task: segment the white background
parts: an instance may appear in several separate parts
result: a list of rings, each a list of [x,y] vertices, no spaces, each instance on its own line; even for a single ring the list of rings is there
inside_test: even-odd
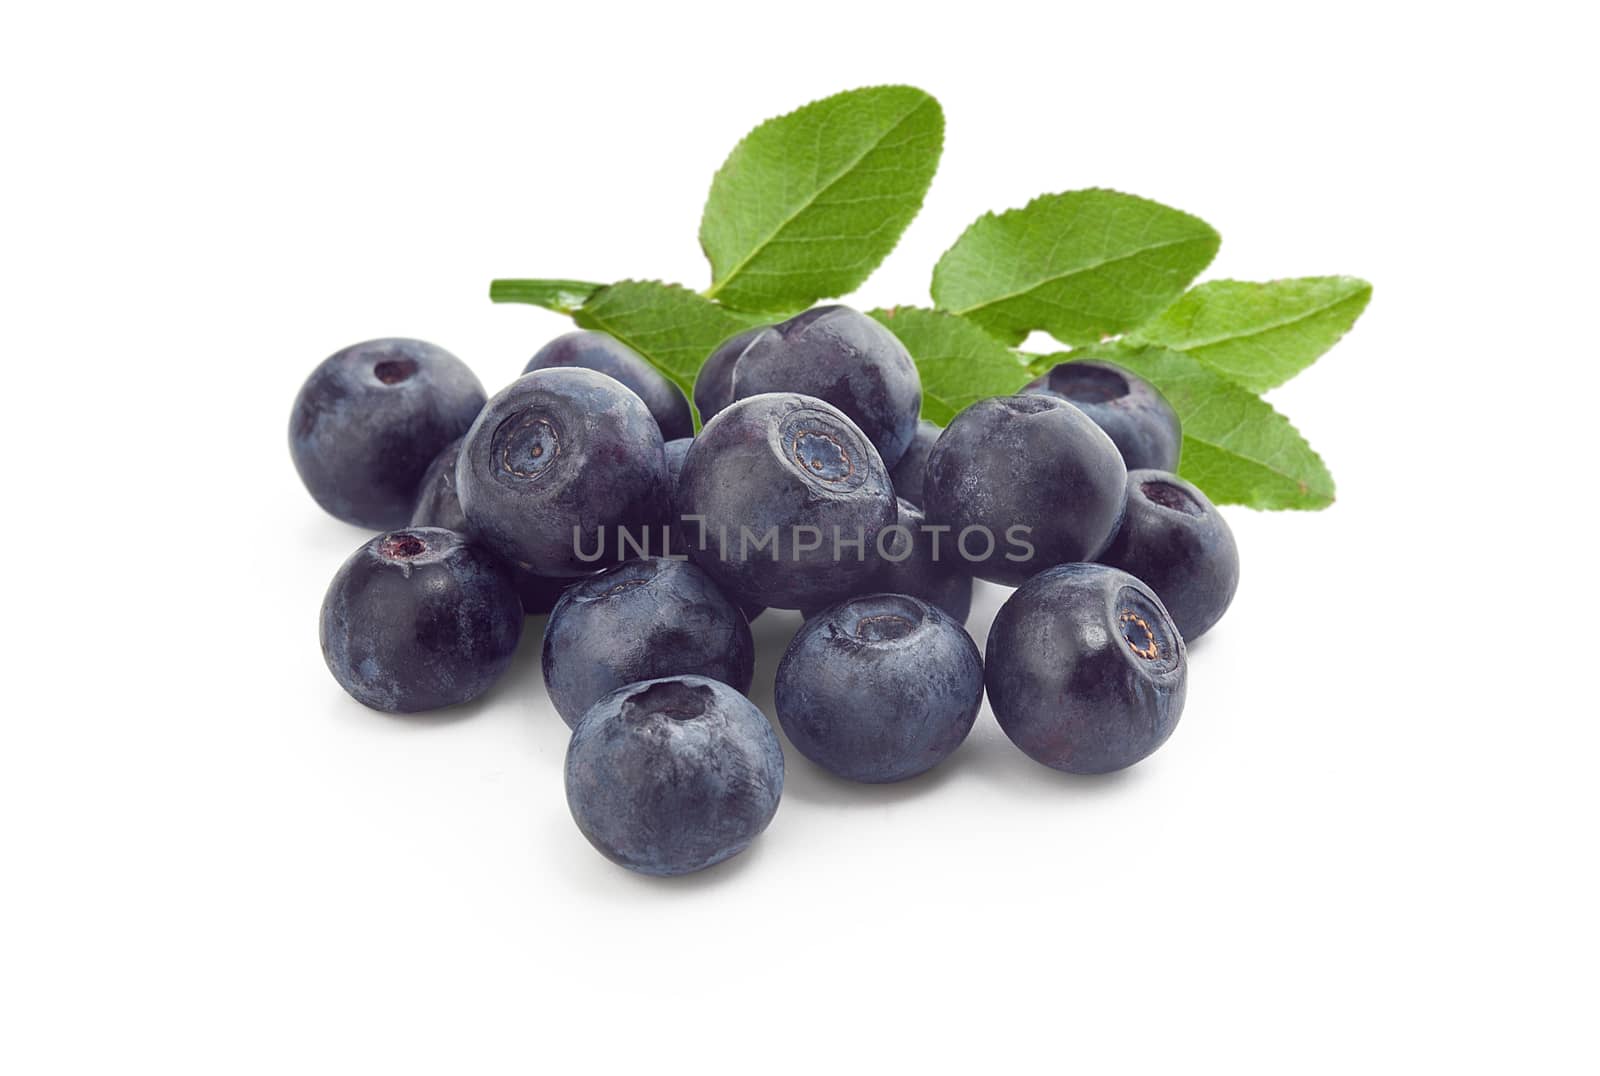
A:
[[[0,747],[0,1067],[9,1072],[378,1072],[906,1070],[1595,1072],[1597,733],[1594,630],[1595,197],[1593,28],[1579,4],[1455,5],[1007,4],[953,7],[606,5],[28,5],[0,27],[6,504],[4,747]],[[285,451],[287,412],[300,379],[329,351],[374,335],[419,335],[455,351],[494,389],[565,324],[552,313],[487,303],[491,276],[652,277],[706,284],[694,231],[711,171],[757,121],[844,88],[901,80],[934,92],[947,110],[946,154],[924,210],[856,305],[924,301],[932,262],[974,216],[1047,192],[1100,184],[1200,213],[1226,237],[1210,276],[1363,275],[1377,286],[1371,309],[1344,344],[1274,398],[1324,454],[1339,482],[1339,503],[1319,515],[1229,513],[1243,551],[1243,585],[1230,616],[1192,651],[1189,706],[1171,743],[1124,776],[1076,781],[1030,763],[983,713],[973,737],[940,772],[896,788],[847,787],[793,756],[778,818],[749,854],[701,876],[666,883],[632,876],[595,855],[569,820],[559,772],[567,731],[544,700],[531,624],[514,671],[483,703],[432,721],[381,717],[345,698],[323,668],[313,619],[328,577],[364,535],[322,515],[300,487]],[[759,702],[795,618],[759,619]],[[970,626],[980,640],[1004,592],[985,586]]]

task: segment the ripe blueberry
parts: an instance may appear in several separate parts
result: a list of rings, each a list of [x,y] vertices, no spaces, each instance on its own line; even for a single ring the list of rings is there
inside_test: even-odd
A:
[[[604,856],[629,869],[650,875],[678,875],[709,867],[744,850],[765,829],[777,809],[783,785],[783,755],[776,736],[764,715],[746,698],[724,683],[699,676],[676,676],[627,685],[600,699],[581,719],[569,743],[564,769],[568,805],[582,833]]]
[[[986,651],[986,681],[990,704],[1002,729],[1030,758],[1069,773],[1099,774],[1130,766],[1154,752],[1171,734],[1182,712],[1186,688],[1186,657],[1182,638],[1158,598],[1146,585],[1127,573],[1097,564],[1066,564],[1043,571],[1020,586],[1001,608],[991,628]]]
[[[486,402],[482,384],[459,359],[440,348],[419,340],[390,338],[367,341],[336,352],[317,367],[303,385],[294,403],[289,429],[291,455],[300,477],[316,501],[329,513],[346,522],[375,530],[405,526],[426,468],[442,448],[465,432]]]
[[[562,367],[579,367],[603,373],[617,380],[641,398],[658,424],[663,440],[692,436],[693,422],[688,401],[683,392],[636,351],[610,335],[599,332],[579,330],[561,335],[543,346],[524,367],[524,374],[543,369]]]
[[[840,409],[871,440],[887,468],[895,465],[913,440],[922,398],[920,379],[912,358],[896,336],[873,319],[841,305],[814,308],[754,335],[732,364],[732,387],[734,400],[777,391],[814,396]]]
[[[923,489],[927,459],[944,428],[924,419],[919,421],[911,444],[891,471],[891,477],[897,496],[919,507],[923,507]]]
[[[1177,413],[1155,386],[1119,366],[1106,362],[1083,360],[1055,365],[1048,373],[1029,383],[1022,391],[1057,396],[1080,408],[1107,433],[1122,455],[1127,468],[1177,471],[1181,448],[1181,428]]]
[[[523,615],[510,574],[498,560],[452,531],[436,528],[414,528],[382,534],[366,543],[342,565],[330,585],[319,616],[321,645],[329,670],[348,693],[367,706],[389,712],[419,712],[469,701],[484,692],[505,670],[519,641]]]
[[[1233,599],[1239,580],[1238,548],[1227,522],[1199,489],[1174,475],[1153,469],[1129,472],[1127,503],[1121,527],[1099,562],[1124,570],[1149,586],[1160,598],[1186,642],[1191,643],[1219,621]]]
[[[694,403],[703,424],[709,420],[733,401],[733,367],[748,345],[766,330],[767,326],[758,326],[739,333],[720,344],[705,361],[698,372],[693,390]]]
[[[628,561],[568,587],[549,618],[543,642],[543,672],[550,698],[567,725],[574,725],[600,697],[628,683],[674,675],[694,674],[722,681],[743,694],[749,691],[753,674],[754,644],[746,618],[701,569],[686,561],[655,558]]]
[[[924,505],[929,521],[950,526],[958,549],[974,575],[1013,586],[1050,565],[1090,560],[1106,546],[1116,528],[1125,498],[1126,470],[1113,442],[1082,411],[1058,398],[1034,393],[981,399],[956,415],[929,455],[924,488]]]
[[[689,555],[734,599],[783,609],[824,606],[856,592],[880,565],[875,545],[880,531],[896,522],[896,504],[886,470],[871,443],[849,419],[824,401],[799,395],[772,393],[737,401],[708,422],[687,453],[677,492],[680,533],[689,545]]]
[[[425,473],[410,523],[411,527],[439,527],[454,531],[472,541],[472,532],[461,509],[455,486],[456,474],[462,440],[458,439],[442,451]],[[548,615],[571,579],[539,576],[523,564],[507,562],[526,616]]]
[[[899,781],[921,774],[945,759],[961,744],[973,725],[984,695],[983,666],[976,646],[960,625],[931,604],[905,595],[877,594],[842,602],[809,619],[796,634],[777,669],[775,699],[778,719],[791,743],[810,760],[839,777],[873,783]]]
[[[583,368],[551,368],[524,375],[491,399],[466,435],[458,463],[456,488],[473,533],[501,558],[526,564],[537,574],[555,577],[581,577],[621,557],[618,528],[625,528],[635,541],[658,540],[670,506],[669,481],[659,428],[640,398],[611,377]]]

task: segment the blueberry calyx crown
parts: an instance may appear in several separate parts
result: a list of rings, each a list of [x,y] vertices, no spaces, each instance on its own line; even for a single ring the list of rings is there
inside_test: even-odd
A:
[[[547,418],[537,412],[523,411],[507,419],[496,431],[494,438],[495,455],[505,473],[521,478],[537,479],[549,470],[561,454],[561,436],[554,424]]]
[[[680,680],[664,680],[649,685],[630,696],[623,704],[622,713],[627,720],[643,720],[655,716],[661,716],[680,721],[690,720],[703,716],[710,708],[714,700],[714,692],[704,685],[688,683]]]
[[[381,360],[373,366],[373,376],[384,385],[396,385],[409,379],[419,370],[419,365],[414,359],[406,358]]]
[[[420,536],[407,532],[399,532],[383,537],[378,548],[382,556],[392,560],[408,560],[416,558],[428,551],[428,544]]]

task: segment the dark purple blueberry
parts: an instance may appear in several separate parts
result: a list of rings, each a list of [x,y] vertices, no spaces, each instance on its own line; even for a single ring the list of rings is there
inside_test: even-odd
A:
[[[648,875],[679,875],[707,868],[741,852],[766,828],[778,808],[784,773],[782,750],[768,720],[748,699],[724,683],[700,676],[677,676],[628,685],[600,699],[582,718],[572,736],[566,754],[565,781],[568,804],[581,832],[602,855],[627,868]]]
[[[805,608],[826,605],[857,592],[879,567],[876,543],[880,531],[896,522],[896,504],[886,471],[872,444],[845,415],[821,400],[792,394],[768,394],[734,402],[704,427],[687,454],[677,493],[680,533],[689,546],[689,554],[733,599],[779,608]]]
[[[1185,640],[1191,643],[1219,621],[1232,601],[1239,582],[1239,556],[1234,537],[1226,521],[1199,489],[1172,474],[1153,469],[1129,472],[1126,509],[1119,532],[1099,560],[1139,578],[1159,596]]]
[[[347,692],[367,706],[387,712],[421,712],[466,702],[485,692],[505,670],[519,641],[523,614],[510,573],[496,558],[450,530],[420,527],[383,534],[367,542],[343,564],[330,585],[320,613],[321,646],[330,671]]]
[[[733,364],[733,397],[738,400],[766,393],[784,392],[813,396],[837,407],[872,441],[886,467],[894,467],[913,440],[922,401],[920,380],[915,364],[899,339],[875,320],[846,306],[817,307],[761,332],[751,340]]]
[[[688,400],[680,389],[636,351],[610,335],[600,332],[579,330],[564,334],[549,342],[532,357],[524,368],[524,374],[548,368],[575,367],[593,370],[614,378],[641,398],[658,424],[663,440],[692,436],[693,422]]]
[[[467,433],[458,463],[456,487],[474,535],[503,559],[528,565],[537,574],[556,578],[579,577],[627,556],[620,529],[636,543],[658,542],[670,509],[669,481],[659,428],[640,398],[610,376],[582,368],[552,368],[525,375],[492,398]]]
[[[758,326],[739,333],[720,344],[705,361],[698,372],[693,390],[694,403],[703,425],[733,401],[733,366],[750,342],[766,330],[767,326]]]
[[[340,520],[371,529],[389,529],[407,524],[426,468],[444,447],[464,434],[486,401],[482,384],[460,360],[437,346],[418,340],[392,338],[367,341],[336,352],[315,368],[295,399],[289,429],[290,451],[300,477],[318,504]]]
[[[897,496],[919,507],[923,507],[923,488],[927,459],[944,428],[924,419],[918,422],[912,442],[890,473]]]
[[[455,486],[456,474],[462,441],[458,439],[439,454],[425,474],[410,524],[414,527],[428,526],[449,529],[471,539],[472,532],[461,509]],[[553,579],[537,575],[524,564],[508,562],[525,614],[531,616],[548,614],[571,579]]]
[[[897,526],[883,532],[881,548],[882,566],[863,587],[862,593],[887,593],[908,595],[931,603],[959,623],[964,623],[970,612],[973,584],[957,551],[951,534],[929,529],[922,511],[906,500],[899,499]],[[805,619],[811,620],[820,609],[805,610]]]
[[[1059,364],[1020,390],[1025,393],[1041,393],[1062,398],[1085,412],[1108,435],[1119,450],[1128,469],[1177,470],[1182,446],[1181,427],[1177,413],[1156,387],[1127,370],[1107,362],[1083,360]]]
[[[701,569],[686,561],[656,558],[629,561],[569,586],[551,614],[544,636],[542,665],[548,693],[560,716],[573,726],[600,697],[628,683],[668,676],[694,674],[721,681],[746,694],[751,686],[755,647],[746,618]]]
[[[974,724],[984,693],[983,665],[974,642],[960,625],[933,605],[904,595],[880,594],[850,600],[825,610],[804,624],[794,637],[777,670],[775,696],[777,716],[789,741],[806,757],[829,772],[851,780],[878,783],[904,780],[927,771],[955,752]]]
[[[987,692],[993,712],[1005,733],[1030,757],[1052,768],[1077,774],[1098,774],[1125,768],[1147,757],[1170,736],[1182,712],[1186,690],[1186,658],[1183,640],[1156,594],[1131,574],[1097,564],[1066,564],[1043,571],[1019,587],[1000,609],[992,626],[985,655]]]
[[[928,459],[924,490],[924,506],[929,522],[951,526],[957,549],[975,576],[1014,586],[1042,569],[1058,564],[1089,560],[1102,551],[1116,530],[1125,498],[1126,470],[1113,442],[1082,411],[1058,398],[1038,393],[981,399],[958,414],[938,440]]]

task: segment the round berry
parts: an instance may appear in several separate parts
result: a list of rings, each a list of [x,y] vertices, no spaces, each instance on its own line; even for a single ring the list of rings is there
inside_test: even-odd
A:
[[[497,559],[452,531],[436,528],[413,528],[382,534],[366,543],[342,565],[331,583],[321,609],[320,638],[328,668],[344,689],[364,705],[387,712],[422,712],[468,701],[485,692],[505,670],[520,639],[523,612],[510,574]]]
[[[570,741],[564,766],[568,804],[581,832],[602,855],[629,869],[650,875],[680,875],[709,867],[744,850],[770,824],[782,792],[784,769],[781,748],[768,720],[749,700],[724,683],[698,676],[676,676],[627,685],[602,698],[582,717]]]
[[[733,401],[733,367],[750,343],[766,330],[768,326],[758,326],[739,333],[720,344],[705,361],[698,372],[693,390],[694,403],[703,425]]]
[[[924,505],[929,521],[950,526],[958,551],[975,576],[1014,586],[1042,569],[1058,564],[1090,560],[1106,546],[1118,525],[1125,495],[1126,470],[1114,444],[1082,411],[1053,396],[1021,394],[980,400],[956,415],[929,455],[924,488]]]
[[[834,605],[806,622],[793,639],[777,671],[775,697],[778,719],[791,743],[810,760],[839,777],[876,784],[907,779],[931,769],[955,751],[973,726],[984,694],[983,665],[976,646],[960,625],[932,604],[905,595],[876,594]]]
[[[1147,757],[1170,736],[1182,712],[1186,689],[1186,658],[1183,640],[1159,599],[1145,584],[1124,572],[1097,564],[1067,564],[1043,571],[1019,587],[998,612],[988,639],[985,676],[990,704],[1002,729],[1028,756],[1052,768],[1076,774],[1099,774],[1125,768]]]
[[[505,560],[527,564],[537,575],[577,578],[624,557],[623,531],[636,543],[658,541],[670,507],[669,481],[659,428],[640,398],[611,377],[582,368],[551,368],[524,375],[490,400],[466,435],[458,464],[456,486],[464,513],[475,535]]]
[[[483,386],[462,361],[440,348],[419,340],[390,338],[367,341],[338,351],[315,368],[295,399],[289,430],[291,455],[301,479],[318,504],[339,519],[365,528],[388,529],[406,525],[426,468],[443,448],[466,432],[486,401]]]

